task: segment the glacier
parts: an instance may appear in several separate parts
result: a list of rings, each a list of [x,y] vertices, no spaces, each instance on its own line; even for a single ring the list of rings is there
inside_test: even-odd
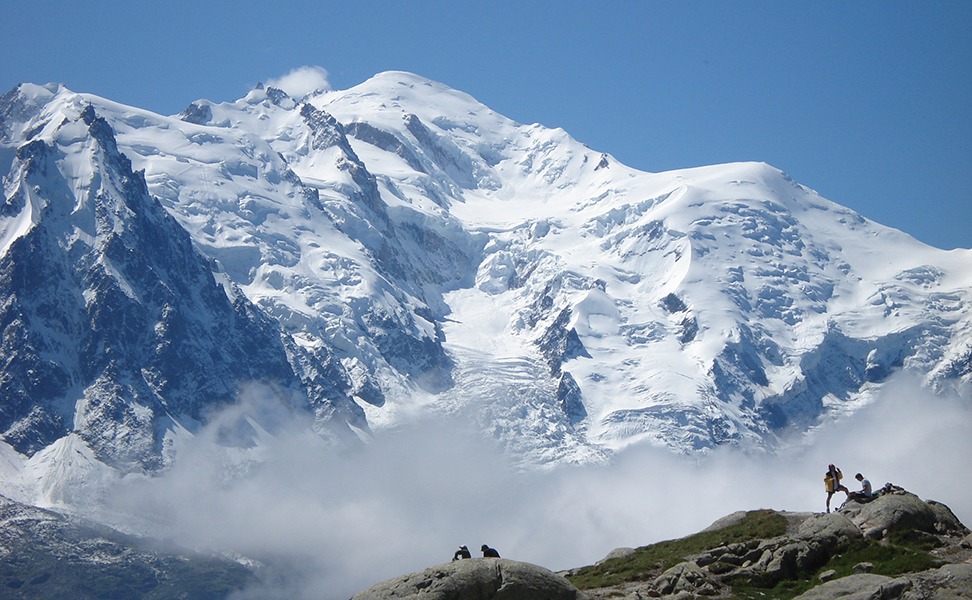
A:
[[[554,128],[515,123],[462,92],[410,73],[386,72],[347,90],[319,90],[299,98],[262,84],[235,102],[194,101],[179,115],[164,116],[56,85],[23,84],[0,98],[0,164],[4,194],[0,215],[0,427],[6,488],[43,506],[67,503],[75,482],[163,470],[175,459],[180,439],[193,436],[246,386],[258,384],[269,401],[310,417],[317,435],[350,448],[429,415],[451,415],[471,423],[526,469],[600,462],[633,445],[649,444],[692,455],[726,446],[771,453],[872,402],[894,373],[911,373],[932,391],[972,399],[972,249],[939,250],[832,202],[765,163],[746,162],[653,173],[636,170]],[[227,426],[226,447],[255,448],[274,420],[255,408]]]

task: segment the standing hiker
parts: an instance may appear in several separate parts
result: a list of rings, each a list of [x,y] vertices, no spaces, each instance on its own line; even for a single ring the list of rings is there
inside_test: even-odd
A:
[[[849,496],[849,492],[847,488],[840,483],[842,476],[842,471],[833,464],[830,464],[824,478],[825,488],[827,493],[826,504],[827,513],[830,513],[830,506],[831,498],[835,492],[842,491]]]

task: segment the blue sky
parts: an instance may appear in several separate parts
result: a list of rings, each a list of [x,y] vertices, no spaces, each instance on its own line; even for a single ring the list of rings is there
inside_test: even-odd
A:
[[[68,87],[170,115],[196,99],[235,100],[256,84],[308,64],[325,68],[333,88],[348,88],[383,70],[410,70],[464,91],[515,121],[562,127],[575,138],[634,167],[654,171],[744,160],[765,160],[830,199],[942,249],[972,246],[972,2],[771,2],[767,1],[573,2],[291,2],[209,1],[135,2],[35,0],[4,5],[0,53],[0,90],[23,82],[64,82]]]

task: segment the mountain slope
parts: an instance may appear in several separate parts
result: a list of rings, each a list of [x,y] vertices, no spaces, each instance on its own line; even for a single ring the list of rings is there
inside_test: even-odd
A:
[[[18,147],[6,184],[5,223],[22,234],[10,237],[0,261],[4,360],[2,418],[5,440],[21,453],[32,455],[76,432],[99,460],[122,471],[156,469],[163,465],[173,435],[193,430],[215,407],[234,402],[240,383],[255,381],[292,392],[296,409],[339,405],[324,397],[302,393],[306,387],[288,361],[289,349],[277,326],[241,295],[216,282],[209,262],[197,252],[188,234],[148,192],[143,177],[118,150],[111,126],[90,106],[61,106],[52,114],[42,112],[31,141]],[[358,415],[351,409],[347,419],[352,422]]]
[[[54,86],[20,86],[0,101],[4,203],[0,230],[3,292],[4,436],[20,453],[33,454],[76,429],[101,460],[122,468],[153,468],[163,462],[164,432],[206,421],[205,408],[228,402],[243,381],[270,382],[315,417],[319,429],[361,434],[405,423],[416,414],[451,414],[473,419],[524,465],[598,461],[633,442],[655,443],[688,453],[727,444],[762,450],[868,403],[895,372],[911,372],[936,392],[972,395],[972,250],[938,251],[823,198],[766,164],[740,163],[661,173],[641,173],[573,140],[566,132],[512,122],[459,91],[408,73],[389,71],[350,89],[292,98],[279,89],[259,87],[234,103],[193,102],[182,114],[166,117]],[[178,357],[201,364],[186,374]],[[85,406],[105,406],[89,419]],[[26,284],[26,273],[49,275]]]
[[[544,358],[559,389],[579,389],[586,415],[578,425],[596,445],[617,448],[644,437],[687,451],[727,443],[759,446],[773,442],[775,432],[791,425],[802,430],[827,414],[854,410],[892,373],[903,368],[917,372],[933,387],[969,389],[969,251],[937,251],[824,199],[765,164],[734,164],[655,174],[636,172],[573,141],[563,131],[514,124],[463,94],[405,73],[384,73],[355,88],[310,100],[343,122],[366,123],[386,134],[352,138],[351,146],[394,196],[420,208],[432,195],[473,232],[490,236],[471,287],[445,291],[451,319],[445,325],[447,348],[493,346],[499,359],[511,354]],[[567,399],[548,398],[547,408]],[[465,178],[452,176],[460,164]],[[488,328],[481,316],[491,314]]]
[[[152,548],[150,542],[130,537],[92,523],[70,521],[58,514],[23,505],[0,496],[0,540],[3,550],[0,554],[0,574],[5,598],[16,599],[64,598],[93,599],[130,597],[149,598],[186,597],[216,599],[229,597],[256,579],[246,568],[225,558],[217,558],[186,552],[179,553]]]

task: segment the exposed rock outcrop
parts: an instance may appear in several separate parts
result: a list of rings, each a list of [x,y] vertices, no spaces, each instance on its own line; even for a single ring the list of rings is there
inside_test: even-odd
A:
[[[895,531],[904,530],[912,530],[930,534],[953,534],[967,529],[945,504],[932,501],[925,502],[915,495],[899,489],[891,491],[870,502],[862,503],[851,500],[841,507],[840,512],[850,517],[854,524],[860,528],[865,537],[880,539]]]
[[[748,515],[760,514],[786,518],[786,533],[763,538],[752,537],[731,543],[718,543],[667,563],[654,557],[652,545],[604,559],[596,565],[567,573],[592,598],[659,598],[736,597],[734,588],[760,589],[771,598],[780,585],[814,586],[798,598],[802,600],[816,600],[824,598],[926,600],[942,598],[972,598],[972,544],[968,539],[969,531],[945,504],[924,500],[900,488],[889,485],[878,496],[867,502],[849,501],[837,511],[829,514],[756,512],[730,514],[695,536],[662,544],[675,544],[689,540],[684,547],[695,547],[721,537],[732,528],[746,530]],[[622,582],[596,587],[598,581],[613,582],[621,572],[625,573]],[[647,565],[639,570],[631,565]]]
[[[539,566],[505,559],[482,558],[456,561],[439,565],[378,584],[354,595],[351,600],[413,599],[432,600],[583,600],[588,598],[563,577]]]
[[[947,564],[939,568],[896,578],[871,574],[856,574],[822,584],[799,596],[793,600],[830,600],[837,598],[844,600],[952,600],[972,598],[972,564]]]
[[[885,576],[870,574],[855,574],[825,583],[799,596],[799,600],[831,600],[838,598],[845,600],[866,600],[900,598],[903,593],[911,587],[910,581],[904,578],[893,578]]]

